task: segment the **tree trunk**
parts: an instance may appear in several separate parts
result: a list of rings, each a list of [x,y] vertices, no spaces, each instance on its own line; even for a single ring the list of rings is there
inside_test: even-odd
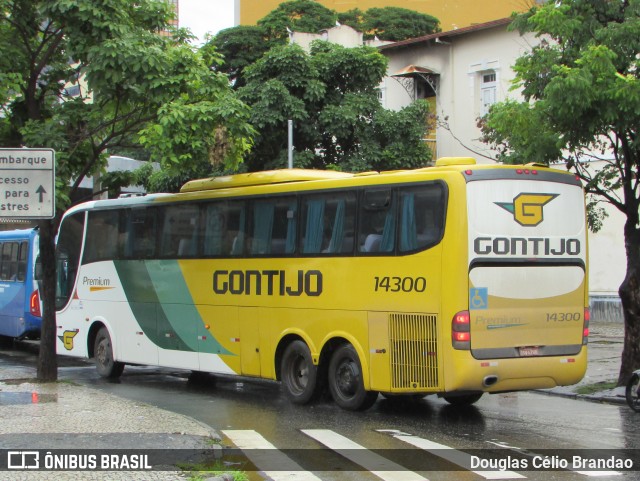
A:
[[[57,380],[56,333],[56,312],[55,308],[56,290],[55,236],[55,220],[44,220],[39,222],[39,235],[40,257],[43,270],[43,276],[41,297],[43,302],[43,309],[39,355],[37,367],[37,377],[38,381],[52,382]]]
[[[625,246],[627,261],[627,268],[625,278],[619,289],[619,293],[622,303],[625,327],[624,346],[621,361],[621,365],[617,383],[619,387],[625,385],[634,369],[640,369],[640,232],[633,221],[627,220],[625,227]]]

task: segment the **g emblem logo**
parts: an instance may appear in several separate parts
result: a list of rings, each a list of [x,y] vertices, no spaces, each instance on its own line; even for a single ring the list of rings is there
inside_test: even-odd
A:
[[[65,349],[68,350],[72,350],[73,348],[73,340],[75,336],[76,336],[78,332],[74,330],[73,331],[69,330],[65,331],[64,331],[62,336],[58,336],[58,337],[63,343]]]
[[[543,213],[543,206],[555,198],[560,194],[546,194],[522,193],[514,198],[513,203],[497,202],[495,204],[512,213],[516,222],[523,226],[530,227],[534,227],[538,225],[544,220]]]

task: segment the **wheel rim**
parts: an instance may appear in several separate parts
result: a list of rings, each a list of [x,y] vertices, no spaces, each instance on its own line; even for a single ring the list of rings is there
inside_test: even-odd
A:
[[[109,363],[109,356],[108,352],[109,348],[108,342],[106,340],[102,340],[97,347],[95,356],[97,361],[100,365],[105,366]]]
[[[305,389],[309,381],[309,368],[303,356],[297,356],[292,362],[292,367],[290,371],[288,376],[290,383],[291,387],[295,389],[298,392],[303,392]]]
[[[336,386],[339,392],[343,397],[348,398],[353,397],[358,391],[360,379],[360,373],[357,364],[352,360],[344,360],[338,367],[336,374]]]

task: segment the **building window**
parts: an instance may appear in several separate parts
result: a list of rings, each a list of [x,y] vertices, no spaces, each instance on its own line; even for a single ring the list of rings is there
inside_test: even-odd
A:
[[[81,91],[80,86],[76,84],[68,87],[65,90],[66,94],[71,97],[77,97],[81,95]]]
[[[486,71],[480,73],[481,77],[480,94],[480,115],[485,116],[489,111],[489,109],[497,100],[496,96],[497,92],[497,76],[495,71]]]
[[[386,107],[386,88],[384,87],[380,87],[376,89],[377,91],[377,97],[379,102],[382,107]]]

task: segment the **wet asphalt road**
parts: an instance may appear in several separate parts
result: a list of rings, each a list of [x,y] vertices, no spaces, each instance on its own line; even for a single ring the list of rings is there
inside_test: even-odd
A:
[[[433,395],[415,402],[392,402],[381,397],[371,409],[362,413],[344,412],[326,399],[305,407],[290,404],[277,383],[232,378],[208,377],[195,383],[188,380],[188,372],[174,370],[127,366],[120,380],[113,382],[100,379],[91,364],[60,358],[59,379],[73,381],[126,398],[144,402],[197,419],[220,432],[225,443],[230,443],[223,433],[244,430],[254,430],[280,450],[318,449],[322,446],[304,430],[329,430],[371,450],[398,450],[400,446],[394,434],[410,435],[457,450],[498,449],[518,454],[572,449],[640,449],[640,417],[624,406],[593,403],[528,392],[485,396],[474,406],[464,409],[454,408]],[[591,478],[585,474],[562,470],[558,471],[528,471],[519,473],[529,479],[569,481]],[[433,481],[455,479],[483,479],[473,472],[444,472],[428,472],[428,478]],[[345,473],[331,471],[323,474],[322,479],[331,480],[358,479],[380,479],[367,472]],[[598,479],[640,479],[640,471],[602,475]],[[35,362],[35,358],[23,352],[8,355],[20,357],[21,362]],[[252,473],[252,479],[261,479],[259,473]]]

